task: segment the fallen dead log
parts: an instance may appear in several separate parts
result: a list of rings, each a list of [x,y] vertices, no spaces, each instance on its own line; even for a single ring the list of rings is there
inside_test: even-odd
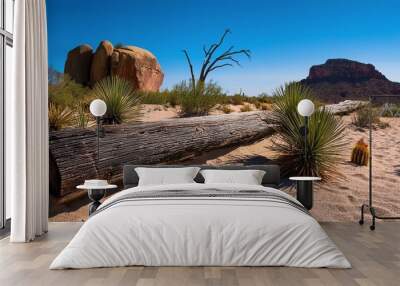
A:
[[[50,133],[50,187],[51,193],[57,196],[62,196],[75,190],[75,186],[90,178],[104,178],[110,180],[121,180],[122,166],[127,163],[138,164],[155,164],[182,160],[188,157],[197,155],[213,149],[250,143],[270,135],[274,132],[273,127],[265,121],[270,117],[270,112],[264,111],[236,113],[231,114],[186,118],[171,119],[152,123],[126,124],[114,126],[105,126],[105,137],[100,139],[100,161],[96,163],[96,132],[92,129],[67,129]]]
[[[355,111],[367,105],[369,103],[366,101],[346,100],[345,101],[335,104],[326,105],[325,108],[331,112],[337,115],[345,115]]]
[[[272,125],[267,123],[272,114],[267,111],[255,111],[257,112],[236,113],[221,115],[172,119],[149,123],[127,124],[105,127],[105,137],[100,139],[100,161],[96,163],[96,132],[92,129],[67,129],[50,133],[50,187],[51,193],[57,196],[63,196],[75,190],[75,186],[90,178],[102,178],[118,182],[121,178],[123,165],[128,163],[137,164],[154,164],[181,161],[185,159],[199,155],[207,151],[223,147],[234,146],[253,142],[273,134],[274,130]],[[366,103],[358,101],[346,101],[326,106],[333,114],[347,114],[359,108]]]

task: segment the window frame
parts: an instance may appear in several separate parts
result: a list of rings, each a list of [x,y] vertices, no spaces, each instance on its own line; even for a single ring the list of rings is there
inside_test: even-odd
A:
[[[5,178],[5,133],[5,108],[6,86],[6,56],[6,52],[7,46],[13,48],[13,34],[6,30],[6,1],[10,1],[10,0],[0,0],[1,10],[0,33],[0,101],[0,170],[0,229],[2,229],[2,232],[9,227],[10,224],[6,217],[6,201]],[[11,0],[12,2],[14,6],[12,10],[15,14],[14,10],[15,4],[15,0]],[[13,17],[14,15],[10,16]]]

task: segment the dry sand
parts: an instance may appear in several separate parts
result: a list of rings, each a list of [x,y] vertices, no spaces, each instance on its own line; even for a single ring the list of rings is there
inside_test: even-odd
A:
[[[358,130],[351,123],[351,116],[346,116],[342,118],[347,126],[344,140],[348,143],[348,147],[343,155],[343,161],[337,168],[344,176],[344,180],[339,180],[328,183],[315,183],[314,206],[311,212],[315,218],[321,221],[358,221],[360,214],[360,205],[368,200],[368,166],[359,167],[349,162],[353,145],[361,138],[368,142],[368,130]],[[389,127],[382,129],[373,130],[373,204],[381,215],[389,216],[400,215],[400,118],[383,118],[382,121],[389,123]],[[216,157],[204,155],[190,162],[215,165],[248,163],[253,164],[264,164],[277,156],[270,149],[272,142],[271,137],[248,146],[242,146],[224,153]],[[295,196],[295,187],[290,187],[283,190]]]
[[[141,120],[144,122],[154,122],[162,120],[174,118],[178,118],[180,110],[179,106],[175,107],[171,107],[166,105],[147,104],[142,106],[142,115],[143,115]],[[241,108],[245,105],[237,105],[228,104],[227,106],[231,109],[231,113],[241,112]],[[224,113],[218,106],[210,111],[210,115],[215,115],[222,114]],[[252,111],[258,110],[257,109],[254,104],[244,103],[250,106],[251,110]]]
[[[343,161],[338,167],[339,171],[345,175],[344,180],[339,180],[329,183],[315,183],[314,202],[314,207],[311,212],[318,221],[358,221],[360,205],[368,199],[368,167],[358,167],[349,162],[352,146],[362,137],[366,143],[368,139],[368,130],[358,130],[352,125],[350,115],[342,118],[347,126],[344,139],[348,143],[348,147],[343,155]],[[374,140],[373,145],[373,185],[374,189],[373,196],[374,204],[380,215],[395,215],[400,214],[400,118],[385,118],[381,120],[389,123],[389,127],[375,130],[373,136]],[[211,151],[184,164],[210,164],[214,165],[229,164],[266,164],[277,156],[270,149],[272,142],[271,137],[250,145]],[[75,205],[65,206],[65,212],[57,215],[50,220],[55,221],[79,221],[87,217],[87,205],[84,201],[83,205]],[[177,116],[177,111],[167,110],[150,111],[147,121],[154,121],[158,118],[169,118]],[[283,189],[290,194],[295,196],[295,188],[289,187]]]

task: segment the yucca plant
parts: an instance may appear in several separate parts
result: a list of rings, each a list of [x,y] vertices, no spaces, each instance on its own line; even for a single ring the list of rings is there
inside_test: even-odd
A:
[[[129,81],[116,76],[112,76],[103,79],[95,84],[93,88],[93,97],[101,99],[107,104],[107,111],[103,118],[103,122],[106,124],[120,124],[127,121],[139,121],[141,114],[140,106],[141,102],[141,94],[136,92]]]
[[[49,104],[48,111],[49,130],[52,131],[56,131],[69,126],[72,125],[74,118],[74,114],[72,110],[71,110],[67,107],[50,102]]]
[[[369,155],[368,144],[367,144],[362,140],[364,139],[360,139],[355,145],[353,148],[351,155],[351,162],[359,166],[366,166],[368,165]]]
[[[343,140],[344,126],[341,120],[324,108],[317,108],[313,114],[309,119],[306,142],[300,130],[304,123],[304,118],[297,113],[297,104],[303,99],[312,99],[312,92],[309,88],[298,83],[291,83],[277,89],[274,94],[275,102],[272,107],[273,110],[272,123],[274,123],[277,135],[273,141],[273,149],[278,152],[279,156],[278,160],[282,167],[283,175],[318,176],[326,180],[334,178],[340,175],[336,170],[336,165],[341,159],[341,155],[345,145]]]

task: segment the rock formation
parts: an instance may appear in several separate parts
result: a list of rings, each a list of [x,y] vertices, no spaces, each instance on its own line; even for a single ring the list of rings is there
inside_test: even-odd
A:
[[[98,81],[106,77],[110,74],[110,61],[113,51],[113,45],[108,41],[102,41],[99,45],[94,54],[91,66],[90,75],[90,83],[92,87],[97,81]]]
[[[132,46],[126,46],[126,47],[115,49],[111,58],[111,75],[116,75],[131,81],[135,89],[149,91],[158,91],[163,81],[164,76],[160,66],[155,56],[147,50]]]
[[[356,99],[367,100],[369,95],[379,95],[398,94],[400,100],[400,83],[393,82],[389,80],[371,64],[367,64],[345,59],[328,59],[325,64],[313,66],[310,69],[309,76],[301,82],[312,88],[317,97],[326,102],[339,102],[348,99]]]
[[[87,85],[90,80],[90,74],[93,54],[93,50],[91,46],[85,44],[76,47],[68,52],[67,59],[65,64],[64,73],[68,74],[70,77],[78,83],[83,85]]]
[[[156,57],[150,52],[142,48],[131,46],[126,46],[119,48],[114,48],[110,41],[102,41],[94,53],[92,48],[88,45],[81,45],[73,49],[69,53],[65,65],[65,73],[70,75],[72,79],[81,84],[87,86],[92,86],[98,81],[105,77],[116,75],[130,81],[136,90],[147,91],[158,91],[163,81],[164,75]]]

